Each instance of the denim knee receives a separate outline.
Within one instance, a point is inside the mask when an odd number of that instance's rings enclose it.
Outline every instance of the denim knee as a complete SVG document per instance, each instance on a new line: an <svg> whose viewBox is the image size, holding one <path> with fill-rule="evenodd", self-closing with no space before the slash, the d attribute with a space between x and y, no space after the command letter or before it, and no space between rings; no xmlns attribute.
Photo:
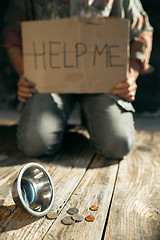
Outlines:
<svg viewBox="0 0 160 240"><path fill-rule="evenodd" d="M54 154L58 151L62 144L63 134L65 129L68 116L71 109L70 105L66 103L64 99L55 99L49 94L35 94L33 97L27 100L22 112L17 134L18 145L21 151L23 151L27 156L32 157L36 157L48 154Z"/></svg>
<svg viewBox="0 0 160 240"><path fill-rule="evenodd" d="M112 135L112 139L111 142L109 138L96 139L98 140L93 142L91 138L91 147L95 153L102 155L103 155L107 158L112 159L121 159L130 152L131 149L134 141L134 136L119 136L114 138Z"/></svg>
<svg viewBox="0 0 160 240"><path fill-rule="evenodd" d="M63 137L63 133L62 132L52 133L52 138L49 133L48 136L47 136L43 134L43 136L39 134L34 134L34 137L31 131L26 134L25 135L19 131L18 130L17 136L17 140L19 149L27 156L30 157L39 157L44 155L48 155L55 154L57 153L61 146Z"/></svg>

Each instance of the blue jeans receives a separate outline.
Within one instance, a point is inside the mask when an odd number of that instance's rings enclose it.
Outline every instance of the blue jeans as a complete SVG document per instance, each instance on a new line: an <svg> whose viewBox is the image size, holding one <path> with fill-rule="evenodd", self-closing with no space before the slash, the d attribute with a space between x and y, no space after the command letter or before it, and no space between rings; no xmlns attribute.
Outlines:
<svg viewBox="0 0 160 240"><path fill-rule="evenodd" d="M116 100L107 94L36 94L30 99L28 99L22 111L19 125L17 133L18 143L19 148L28 156L32 157L36 157L48 154L55 154L60 149L68 119L76 101L80 102L88 131L90 135L90 143L92 148L95 153L100 154L112 159L120 159L129 152L133 144L135 131L132 111L124 109L122 105L121 107Z"/></svg>

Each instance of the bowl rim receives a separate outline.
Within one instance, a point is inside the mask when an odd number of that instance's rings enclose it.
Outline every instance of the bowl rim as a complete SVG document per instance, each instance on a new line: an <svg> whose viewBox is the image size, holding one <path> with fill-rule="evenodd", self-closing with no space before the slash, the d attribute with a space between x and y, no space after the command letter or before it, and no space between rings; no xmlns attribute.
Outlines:
<svg viewBox="0 0 160 240"><path fill-rule="evenodd" d="M22 167L22 168L19 173L17 181L17 189L19 197L20 200L24 208L32 215L36 217L41 217L46 215L51 209L53 205L54 199L54 187L51 176L50 175L46 169L41 165L39 163L31 162ZM44 171L45 172L49 180L51 188L52 193L51 196L51 201L48 207L44 211L38 212L31 209L29 207L24 200L23 195L22 197L21 182L24 172L28 169L32 167L37 167Z"/></svg>

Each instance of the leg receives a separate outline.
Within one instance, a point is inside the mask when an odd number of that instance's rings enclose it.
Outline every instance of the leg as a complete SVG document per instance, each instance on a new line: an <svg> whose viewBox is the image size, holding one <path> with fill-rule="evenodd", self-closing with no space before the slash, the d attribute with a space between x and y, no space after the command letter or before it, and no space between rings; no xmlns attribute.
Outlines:
<svg viewBox="0 0 160 240"><path fill-rule="evenodd" d="M46 154L52 154L56 153L59 149L62 143L63 135L67 122L68 117L72 110L74 104L74 100L72 96L66 94L62 95L52 94L53 95L47 94L36 94L30 99L28 99L23 109L17 133L18 144L20 149L24 152L27 156L34 157L40 156Z"/></svg>
<svg viewBox="0 0 160 240"><path fill-rule="evenodd" d="M134 132L135 132L132 112L126 111L119 106L115 101L106 94L93 94L91 95L87 94L82 96L81 101L85 119L88 130L90 134L90 139L91 145L93 149L96 153L104 155L109 158L116 159L120 159L129 152L133 143L134 139Z"/></svg>

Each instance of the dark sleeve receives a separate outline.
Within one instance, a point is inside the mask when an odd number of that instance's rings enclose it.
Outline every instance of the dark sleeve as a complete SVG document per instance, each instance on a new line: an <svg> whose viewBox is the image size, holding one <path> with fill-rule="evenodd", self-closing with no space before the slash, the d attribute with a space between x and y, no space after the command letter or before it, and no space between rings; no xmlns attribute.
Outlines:
<svg viewBox="0 0 160 240"><path fill-rule="evenodd" d="M26 4L25 0L10 0L9 3L9 5L4 18L4 22L3 39L3 44L5 48L9 48L13 46L21 46L21 21L23 21L27 20L27 13Z"/></svg>
<svg viewBox="0 0 160 240"><path fill-rule="evenodd" d="M148 72L150 67L149 62L152 46L153 28L151 27L147 13L144 11L142 6L139 0L126 0L125 3L125 9L127 18L129 18L131 23L131 35L130 54L130 58L132 59L136 59L140 61L141 67L141 74Z"/></svg>

